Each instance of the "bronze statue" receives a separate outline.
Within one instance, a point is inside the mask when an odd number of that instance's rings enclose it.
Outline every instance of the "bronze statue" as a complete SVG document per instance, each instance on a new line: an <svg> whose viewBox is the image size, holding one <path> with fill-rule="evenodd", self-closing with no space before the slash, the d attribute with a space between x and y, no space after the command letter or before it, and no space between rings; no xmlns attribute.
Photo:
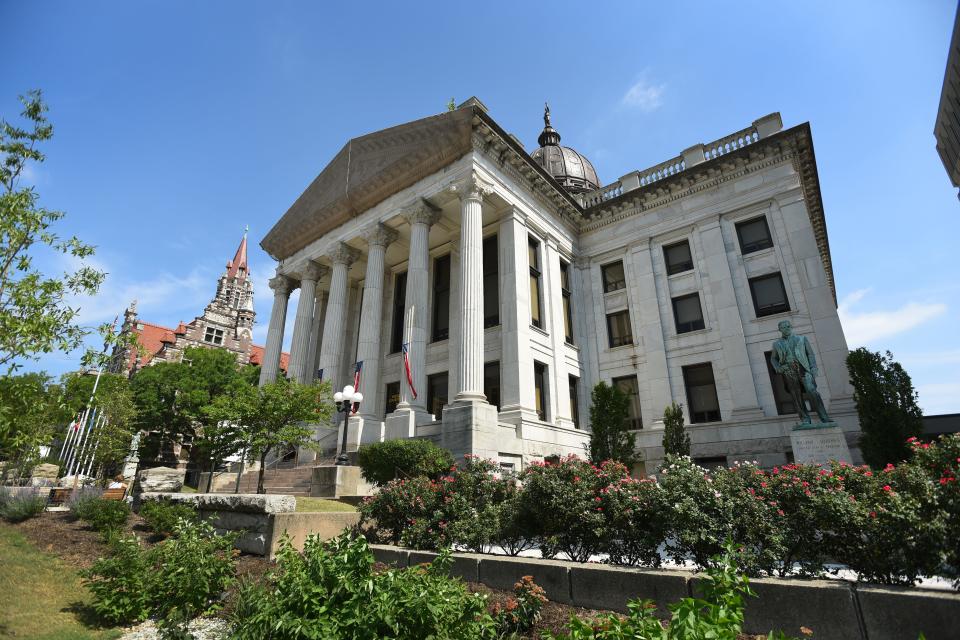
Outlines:
<svg viewBox="0 0 960 640"><path fill-rule="evenodd" d="M775 372L783 376L801 420L801 427L812 424L810 414L804 401L804 393L809 398L822 424L831 426L835 424L829 417L817 388L816 377L818 371L814 352L807 338L793 334L791 322L783 319L778 325L782 337L774 342L771 357L771 363Z"/></svg>

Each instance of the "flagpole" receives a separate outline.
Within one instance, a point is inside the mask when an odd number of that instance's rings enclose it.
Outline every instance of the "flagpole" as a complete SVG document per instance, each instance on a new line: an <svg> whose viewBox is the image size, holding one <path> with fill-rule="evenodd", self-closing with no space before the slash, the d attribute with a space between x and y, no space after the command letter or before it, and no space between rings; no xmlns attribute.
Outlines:
<svg viewBox="0 0 960 640"><path fill-rule="evenodd" d="M86 412L89 413L91 409L103 370L107 350L109 345L109 341L105 339L104 347L102 352L104 357L100 359L94 384L91 394L86 407ZM83 445L86 440L86 435L90 428L84 431L84 436L81 440L80 445L82 451ZM112 325L110 332L112 336L118 317L117 315ZM72 463L71 461L68 471L67 475L72 475ZM94 417L97 411L94 410Z"/></svg>
<svg viewBox="0 0 960 640"><path fill-rule="evenodd" d="M107 422L103 413L102 412L96 426L97 432L97 436L92 449L89 455L86 468L82 475L89 476L98 447L101 440L104 426Z"/></svg>
<svg viewBox="0 0 960 640"><path fill-rule="evenodd" d="M67 432L65 436L57 459L62 463L69 449L69 446L72 441L74 434L78 431L81 414L79 411L74 420L70 422L67 428Z"/></svg>
<svg viewBox="0 0 960 640"><path fill-rule="evenodd" d="M82 410L81 416L75 429L76 433L73 439L69 453L65 462L68 472L64 475L70 475L69 470L72 466L72 464L77 452L77 448L80 443L80 440L87 425L87 421L89 410L89 408Z"/></svg>

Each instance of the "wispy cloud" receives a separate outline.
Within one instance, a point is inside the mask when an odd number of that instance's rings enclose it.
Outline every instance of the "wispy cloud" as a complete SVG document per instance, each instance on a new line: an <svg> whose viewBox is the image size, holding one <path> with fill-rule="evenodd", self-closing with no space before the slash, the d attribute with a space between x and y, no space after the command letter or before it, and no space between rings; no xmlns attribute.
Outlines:
<svg viewBox="0 0 960 640"><path fill-rule="evenodd" d="M852 292L840 301L838 311L849 346L853 348L866 345L881 338L885 338L911 330L947 312L947 305L940 303L931 303L909 302L895 309L872 311L859 311L855 308L869 293L870 289L862 289Z"/></svg>
<svg viewBox="0 0 960 640"><path fill-rule="evenodd" d="M647 76L645 71L638 80L629 88L621 99L621 106L638 108L646 112L652 112L661 106L664 92L666 88L666 84L658 84L650 81Z"/></svg>

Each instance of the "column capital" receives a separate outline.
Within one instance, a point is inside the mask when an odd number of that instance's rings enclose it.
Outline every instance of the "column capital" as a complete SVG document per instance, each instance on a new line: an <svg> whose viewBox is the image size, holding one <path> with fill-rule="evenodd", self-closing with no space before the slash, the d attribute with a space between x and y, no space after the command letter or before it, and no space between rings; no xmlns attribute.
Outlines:
<svg viewBox="0 0 960 640"><path fill-rule="evenodd" d="M417 223L425 224L429 227L436 223L439 219L440 215L440 211L424 201L420 200L403 209L401 215L411 226Z"/></svg>
<svg viewBox="0 0 960 640"><path fill-rule="evenodd" d="M326 255L335 265L340 264L349 266L359 258L359 252L343 242L336 242L327 249Z"/></svg>
<svg viewBox="0 0 960 640"><path fill-rule="evenodd" d="M379 222L378 222L366 228L361 232L361 237L371 246L379 246L386 247L397 239L398 235L397 231Z"/></svg>
<svg viewBox="0 0 960 640"><path fill-rule="evenodd" d="M275 296L288 296L295 287L296 289L296 283L288 277L282 274L278 274L267 282L274 293Z"/></svg>
<svg viewBox="0 0 960 640"><path fill-rule="evenodd" d="M306 264L299 269L298 273L301 280L308 280L316 282L318 280L327 273L328 269L322 265L316 263L312 261L308 260Z"/></svg>
<svg viewBox="0 0 960 640"><path fill-rule="evenodd" d="M501 224L511 221L515 221L524 226L526 226L527 220L527 215L516 206L510 206L501 214Z"/></svg>
<svg viewBox="0 0 960 640"><path fill-rule="evenodd" d="M471 171L458 181L452 184L450 189L460 197L461 201L470 199L475 200L482 200L483 197L489 195L493 192L493 185L481 177L477 171Z"/></svg>

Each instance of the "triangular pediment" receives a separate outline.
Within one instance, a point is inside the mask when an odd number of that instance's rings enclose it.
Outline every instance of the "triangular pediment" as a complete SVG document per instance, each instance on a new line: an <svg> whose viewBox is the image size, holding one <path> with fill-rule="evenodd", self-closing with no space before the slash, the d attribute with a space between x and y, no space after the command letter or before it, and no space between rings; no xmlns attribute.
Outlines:
<svg viewBox="0 0 960 640"><path fill-rule="evenodd" d="M394 194L449 165L470 151L474 106L465 106L459 109L397 126L350 140L324 169L263 239L260 245L274 258L283 259Z"/></svg>

